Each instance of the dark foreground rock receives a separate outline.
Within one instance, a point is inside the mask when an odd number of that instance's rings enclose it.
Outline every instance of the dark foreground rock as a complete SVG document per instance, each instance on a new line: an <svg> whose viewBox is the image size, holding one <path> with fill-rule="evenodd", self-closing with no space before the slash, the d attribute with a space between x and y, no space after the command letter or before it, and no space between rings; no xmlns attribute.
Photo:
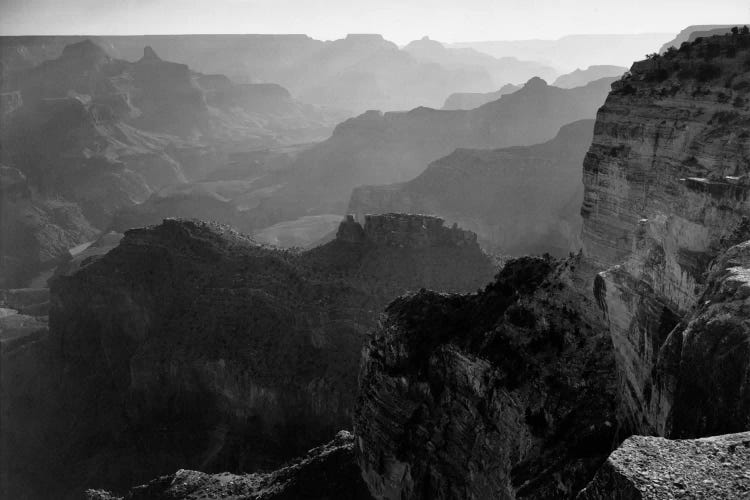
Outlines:
<svg viewBox="0 0 750 500"><path fill-rule="evenodd" d="M697 498L714 499L731 499L750 498L750 432L739 433L691 440L672 440L656 437L634 436L626 440L608 459L596 475L594 480L577 496L577 500L605 500L614 498L624 500Z"/></svg>
<svg viewBox="0 0 750 500"><path fill-rule="evenodd" d="M185 220L167 220L157 226L127 231L117 247L103 255L91 254L52 280L49 335L2 354L2 479L10 498L65 498L88 487L120 491L181 468L208 471L250 472L271 469L321 443L350 423L357 390L357 373L362 345L384 307L396 296L424 287L465 293L484 285L495 272L491 259L481 251L472 232L444 226L440 218L391 214L368 218L363 227L353 219L344 222L338 239L302 253L264 247L226 226Z"/></svg>
<svg viewBox="0 0 750 500"><path fill-rule="evenodd" d="M575 269L581 264L576 258L561 264L547 259L526 257L509 262L494 282L475 295L447 295L426 291L394 301L387 309L385 318L364 351L360 377L360 395L355 415L360 465L371 492L378 498L474 498L569 498L582 488L604 461L617 437L615 367L609 337L591 300L577 291Z"/></svg>
<svg viewBox="0 0 750 500"><path fill-rule="evenodd" d="M89 490L84 493L87 500L177 500L241 498L245 500L283 500L302 499L311 500L336 499L367 500L371 498L354 458L354 436L346 431L340 431L333 441L311 450L304 456L273 472L238 475L229 473L213 474L181 469L173 474L161 477L141 486L133 488L122 498L103 490Z"/></svg>

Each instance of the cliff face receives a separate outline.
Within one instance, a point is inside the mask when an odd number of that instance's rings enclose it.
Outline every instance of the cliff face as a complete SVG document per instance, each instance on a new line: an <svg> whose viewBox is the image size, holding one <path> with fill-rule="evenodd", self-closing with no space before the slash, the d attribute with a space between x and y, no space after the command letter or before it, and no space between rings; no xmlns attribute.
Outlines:
<svg viewBox="0 0 750 500"><path fill-rule="evenodd" d="M596 280L596 295L607 314L623 383L623 414L638 432L690 436L741 429L734 425L673 428L670 413L671 395L660 393L653 384L652 373L658 358L670 357L667 351L677 347L679 337L688 338L689 331L669 333L693 308L706 287L707 266L727 247L750 237L742 221L750 213L747 158L750 154L750 110L748 106L750 39L746 34L705 39L633 65L630 73L617 83L597 117L593 143L584 163L583 242L585 256L607 270ZM703 353L707 362L713 354Z"/></svg>
<svg viewBox="0 0 750 500"><path fill-rule="evenodd" d="M393 215L368 219L364 228L349 220L365 236L357 241L341 238L302 254L263 248L224 226L170 219L155 227L128 231L120 244L106 255L85 259L77 269L52 281L49 336L6 354L3 359L3 481L12 497L46 497L51 489L63 495L83 486L121 488L143 482L158 473L170 473L179 468L244 471L276 465L324 440L349 423L356 392L356 371L364 335L388 301L407 290L424 287L455 291L476 289L492 275L493 267L472 236L458 229L443 228L440 219Z"/></svg>
<svg viewBox="0 0 750 500"><path fill-rule="evenodd" d="M581 489L621 438L632 433L659 434L666 437L693 437L747 430L750 426L748 299L748 197L750 36L738 35L702 40L637 64L617 83L597 117L593 142L584 160L583 253L557 266L531 259L512 260L489 287L474 297L423 293L393 302L364 352L355 422L361 468L370 490L377 498L570 498ZM725 449L721 439L706 444L632 439L613 455L581 498L645 498L657 493L747 495L746 470L725 469L720 456L738 450L737 439ZM724 484L696 483L690 475L700 469L716 469ZM671 476L680 475L672 485L656 480L657 475ZM723 461L731 465L744 464L740 454ZM717 452L701 462L699 452Z"/></svg>
<svg viewBox="0 0 750 500"><path fill-rule="evenodd" d="M547 252L560 256L580 250L581 219L579 214L583 191L580 176L580 166L591 141L594 121L586 120L564 126L553 140L539 145L492 150L459 150L430 164L424 172L414 179L405 183L382 186L361 186L352 192L348 210L361 218L368 214L395 212L436 214L477 233L483 247L508 255L518 255Z"/></svg>
<svg viewBox="0 0 750 500"><path fill-rule="evenodd" d="M476 295L444 295L427 291L393 301L364 352L360 375L360 394L354 421L362 470L371 491L376 498L544 498L569 497L581 488L606 456L616 435L615 369L609 338L593 301L578 291L577 266L586 264L578 259L563 263L528 257L509 262L493 282Z"/></svg>

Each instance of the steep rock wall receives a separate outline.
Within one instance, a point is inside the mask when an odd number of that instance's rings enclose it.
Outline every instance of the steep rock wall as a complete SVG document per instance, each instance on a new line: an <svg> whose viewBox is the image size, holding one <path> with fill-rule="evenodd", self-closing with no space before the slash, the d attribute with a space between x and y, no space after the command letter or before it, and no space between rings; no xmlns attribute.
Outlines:
<svg viewBox="0 0 750 500"><path fill-rule="evenodd" d="M597 116L593 143L584 162L583 243L585 256L605 270L597 279L594 293L607 314L622 381L623 416L637 432L671 434L666 413L652 408L652 372L670 331L692 310L706 285L707 265L729 246L728 239L750 212L748 175L750 168L750 111L748 96L750 85L750 37L744 34L703 39L633 65L629 74L616 84Z"/></svg>

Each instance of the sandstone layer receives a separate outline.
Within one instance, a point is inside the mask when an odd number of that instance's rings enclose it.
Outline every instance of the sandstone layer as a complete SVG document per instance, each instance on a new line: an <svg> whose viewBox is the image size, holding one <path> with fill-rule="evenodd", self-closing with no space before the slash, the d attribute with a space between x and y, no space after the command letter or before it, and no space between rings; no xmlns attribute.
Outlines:
<svg viewBox="0 0 750 500"><path fill-rule="evenodd" d="M709 264L730 246L750 238L745 218L750 214L748 175L750 171L750 68L750 35L736 35L700 39L633 65L631 72L616 84L598 115L593 142L584 162L583 242L585 256L606 270L597 280L594 293L606 312L622 379L623 415L637 433L689 437L745 430L748 421L715 420L713 424L677 424L685 415L675 409L670 387L682 384L664 375L654 379L656 365L686 364L678 378L736 376L749 364L743 349L734 354L740 366L720 364L718 354L707 345L735 344L736 328L712 330L710 320L687 328L679 322L688 322L710 313L699 297L724 286L722 276L708 277ZM705 401L693 393L685 408L698 404L705 411L713 404L721 414L727 405L746 404L707 391ZM746 313L740 306L726 305L727 311L734 309L740 325ZM688 344L696 338L704 338L702 348Z"/></svg>

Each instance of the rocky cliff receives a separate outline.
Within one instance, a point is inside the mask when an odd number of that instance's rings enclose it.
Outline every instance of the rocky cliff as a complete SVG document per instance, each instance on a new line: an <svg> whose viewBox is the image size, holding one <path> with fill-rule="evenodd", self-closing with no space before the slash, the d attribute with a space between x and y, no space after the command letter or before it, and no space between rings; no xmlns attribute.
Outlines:
<svg viewBox="0 0 750 500"><path fill-rule="evenodd" d="M690 339L703 338L702 342L738 342L732 328L711 339L679 324L712 312L696 310L701 294L724 288L722 260L717 260L715 275L707 276L709 266L727 247L750 238L743 218L749 215L748 184L750 145L750 69L750 35L736 35L702 39L633 65L630 73L617 83L598 115L593 142L584 162L583 242L585 256L606 270L596 281L596 295L607 314L622 380L623 413L638 432L688 437L743 430L748 422L710 419L702 424L677 424L686 415L676 409L669 387L692 372L712 380L719 365L716 350L703 350ZM655 380L654 368L686 363L676 382L664 374ZM744 406L743 399L727 401L717 392L705 404ZM740 371L748 362L742 350L735 352L736 364L726 364L723 369ZM700 407L699 414L707 409L695 393L683 405Z"/></svg>
<svg viewBox="0 0 750 500"><path fill-rule="evenodd" d="M564 263L527 257L509 262L493 282L475 295L447 295L426 291L394 301L364 351L360 375L360 393L354 423L363 475L375 498L568 498L583 486L609 452L612 442L617 439L615 367L609 337L592 297L580 293L576 267L586 264L577 258Z"/></svg>
<svg viewBox="0 0 750 500"><path fill-rule="evenodd" d="M85 486L121 489L181 468L240 472L272 467L326 440L339 429L349 425L356 392L356 375L364 335L385 305L399 294L424 287L448 291L472 291L492 277L492 261L480 250L473 235L459 229L446 228L436 218L389 215L369 218L363 226L348 219L334 241L301 254L259 246L229 227L170 219L158 226L128 231L118 246L104 255L92 255L52 281L49 336L2 354L3 479L11 498L46 498L51 490L62 497ZM345 237L353 231L362 237Z"/></svg>
<svg viewBox="0 0 750 500"><path fill-rule="evenodd" d="M492 150L478 150L460 149L430 164L424 172L409 182L382 186L361 186L352 191L348 211L361 218L368 214L395 212L434 214L475 232L482 246L506 255L540 254L546 252L561 256L580 250L581 219L579 214L583 191L580 175L581 163L590 145L594 123L592 119L563 126L554 140L539 145Z"/></svg>
<svg viewBox="0 0 750 500"><path fill-rule="evenodd" d="M364 352L355 422L359 460L370 491L378 498L572 498L604 464L581 498L660 498L664 495L745 497L749 486L741 439L734 435L696 443L633 438L605 462L609 450L630 433L656 434L666 437L698 437L750 429L748 297L748 231L747 176L749 151L748 108L750 36L739 34L703 39L636 64L614 87L597 117L592 144L584 160L583 253L558 264L528 258L511 261L485 291L468 296L421 293L393 302Z"/></svg>

